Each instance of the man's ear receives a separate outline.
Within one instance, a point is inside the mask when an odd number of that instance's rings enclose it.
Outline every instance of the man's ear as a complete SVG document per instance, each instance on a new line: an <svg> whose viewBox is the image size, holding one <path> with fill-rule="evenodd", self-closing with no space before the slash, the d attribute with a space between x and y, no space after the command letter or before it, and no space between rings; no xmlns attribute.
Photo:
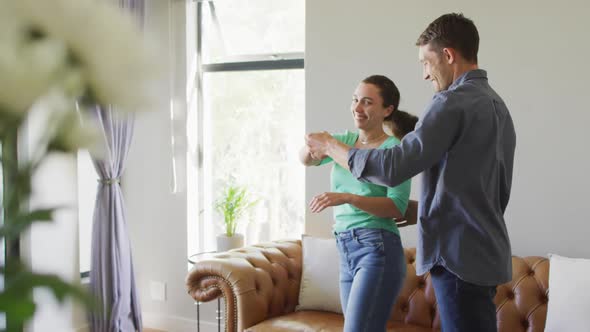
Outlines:
<svg viewBox="0 0 590 332"><path fill-rule="evenodd" d="M451 48L443 48L442 51L443 60L449 64L453 64L457 59L457 54L455 49Z"/></svg>

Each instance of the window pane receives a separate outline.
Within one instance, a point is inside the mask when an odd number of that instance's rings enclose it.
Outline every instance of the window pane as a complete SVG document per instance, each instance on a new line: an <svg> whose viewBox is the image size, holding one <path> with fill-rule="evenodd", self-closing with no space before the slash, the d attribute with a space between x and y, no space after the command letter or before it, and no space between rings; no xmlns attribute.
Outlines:
<svg viewBox="0 0 590 332"><path fill-rule="evenodd" d="M226 57L232 57L242 55L301 52L304 50L305 4L304 0L226 0L212 2L219 25L215 24L211 14L211 4L203 3L203 63L220 62L227 61Z"/></svg>
<svg viewBox="0 0 590 332"><path fill-rule="evenodd" d="M238 231L245 235L247 244L284 238L298 238L303 230L304 200L304 168L298 160L298 152L303 143L304 123L304 70L274 71L226 72L205 73L204 80L205 121L204 126L205 146L210 148L205 150L205 220L213 220L216 235L222 232L222 217L213 211L213 204L226 184L234 178L237 184L246 186L259 201L246 218L248 222L247 226L238 227ZM214 243L206 243L211 250Z"/></svg>

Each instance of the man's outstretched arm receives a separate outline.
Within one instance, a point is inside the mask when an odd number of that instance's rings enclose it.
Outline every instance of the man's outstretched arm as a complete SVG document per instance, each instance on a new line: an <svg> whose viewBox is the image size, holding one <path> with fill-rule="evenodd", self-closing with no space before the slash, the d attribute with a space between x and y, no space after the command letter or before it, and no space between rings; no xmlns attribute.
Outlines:
<svg viewBox="0 0 590 332"><path fill-rule="evenodd" d="M338 142L326 133L318 133L306 135L307 146L313 151L327 155L343 167L350 170L354 177L362 181L393 187L423 171L438 162L451 147L455 140L461 124L461 112L456 107L452 107L445 96L436 95L420 123L414 131L406 135L401 144L388 149L354 149Z"/></svg>

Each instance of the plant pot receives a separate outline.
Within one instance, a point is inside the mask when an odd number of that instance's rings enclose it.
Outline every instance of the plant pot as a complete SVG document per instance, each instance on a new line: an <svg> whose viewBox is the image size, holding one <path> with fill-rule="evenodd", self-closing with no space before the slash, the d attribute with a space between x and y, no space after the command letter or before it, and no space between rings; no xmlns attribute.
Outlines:
<svg viewBox="0 0 590 332"><path fill-rule="evenodd" d="M217 235L217 251L220 252L229 251L227 250L243 247L244 243L244 238L242 234L234 234L233 236L229 237L225 234L221 234Z"/></svg>

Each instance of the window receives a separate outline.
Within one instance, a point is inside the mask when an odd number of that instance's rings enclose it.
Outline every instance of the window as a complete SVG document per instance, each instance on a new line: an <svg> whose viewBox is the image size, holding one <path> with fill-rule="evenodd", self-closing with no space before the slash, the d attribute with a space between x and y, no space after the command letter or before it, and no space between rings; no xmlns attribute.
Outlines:
<svg viewBox="0 0 590 332"><path fill-rule="evenodd" d="M304 80L303 61L304 39L304 0L273 1L269 0L198 2L197 7L197 51L199 72L195 106L190 108L188 119L189 147L191 139L196 142L198 154L189 157L197 166L192 174L189 166L188 181L189 253L215 250L215 237L222 232L222 217L214 209L214 204L222 189L231 182L245 187L258 202L243 219L237 231L245 236L246 244L285 238L298 238L303 231L304 205L304 169L298 161L298 151L303 143L304 125ZM196 221L198 225L191 227L191 220Z"/></svg>

